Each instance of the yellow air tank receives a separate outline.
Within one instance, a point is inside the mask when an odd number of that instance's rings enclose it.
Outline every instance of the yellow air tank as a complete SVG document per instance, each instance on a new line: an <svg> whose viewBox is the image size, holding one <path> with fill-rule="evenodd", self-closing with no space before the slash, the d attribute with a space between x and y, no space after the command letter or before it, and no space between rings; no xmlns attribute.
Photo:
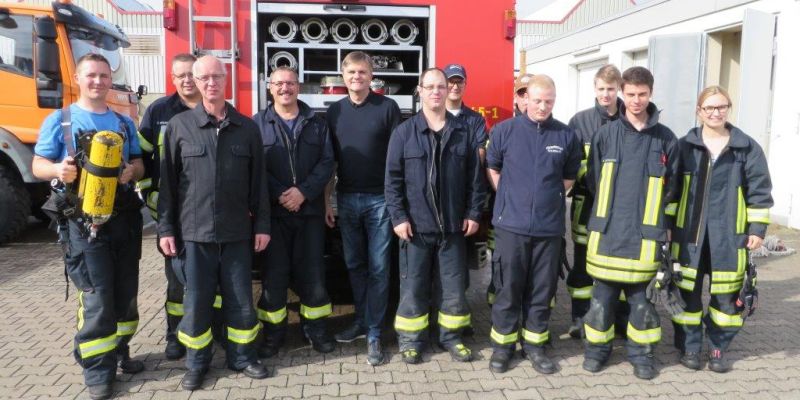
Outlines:
<svg viewBox="0 0 800 400"><path fill-rule="evenodd" d="M97 225L105 223L112 215L119 170L122 160L123 138L118 134L111 131L101 131L94 134L91 140L88 152L88 161L83 165L79 189L79 195L82 199L82 211L92 224Z"/></svg>

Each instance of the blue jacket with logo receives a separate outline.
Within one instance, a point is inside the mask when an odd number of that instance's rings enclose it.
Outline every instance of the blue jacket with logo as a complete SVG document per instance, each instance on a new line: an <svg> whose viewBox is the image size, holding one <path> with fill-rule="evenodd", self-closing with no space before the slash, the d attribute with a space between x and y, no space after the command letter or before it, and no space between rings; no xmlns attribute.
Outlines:
<svg viewBox="0 0 800 400"><path fill-rule="evenodd" d="M526 114L498 123L493 129L487 153L487 167L500 172L492 222L494 226L520 235L549 237L565 235L565 191L563 181L576 179L582 156L580 142L574 131L566 125L552 117L543 122L532 121Z"/></svg>

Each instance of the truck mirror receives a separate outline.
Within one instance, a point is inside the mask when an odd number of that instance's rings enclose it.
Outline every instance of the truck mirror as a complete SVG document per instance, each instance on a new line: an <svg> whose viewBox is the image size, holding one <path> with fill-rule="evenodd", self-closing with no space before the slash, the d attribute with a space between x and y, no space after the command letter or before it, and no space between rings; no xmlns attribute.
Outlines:
<svg viewBox="0 0 800 400"><path fill-rule="evenodd" d="M136 92L137 97L141 100L141 99L143 96L148 94L148 89L146 85L139 85Z"/></svg>
<svg viewBox="0 0 800 400"><path fill-rule="evenodd" d="M35 24L35 28L36 34L40 39L51 40L55 40L57 37L57 33L55 21L50 16L44 16L36 19Z"/></svg>
<svg viewBox="0 0 800 400"><path fill-rule="evenodd" d="M35 71L38 105L42 108L61 108L63 103L63 91L60 61L59 48L56 42L57 34L55 23L50 16L37 18L35 22L36 37L35 50Z"/></svg>
<svg viewBox="0 0 800 400"><path fill-rule="evenodd" d="M56 79L61 80L60 73L60 61L58 45L54 41L38 39L37 41L36 52L36 68L38 73L43 74L52 79Z"/></svg>
<svg viewBox="0 0 800 400"><path fill-rule="evenodd" d="M10 12L8 8L0 8L0 27L7 29L13 29L17 28L17 24L15 20L10 16Z"/></svg>

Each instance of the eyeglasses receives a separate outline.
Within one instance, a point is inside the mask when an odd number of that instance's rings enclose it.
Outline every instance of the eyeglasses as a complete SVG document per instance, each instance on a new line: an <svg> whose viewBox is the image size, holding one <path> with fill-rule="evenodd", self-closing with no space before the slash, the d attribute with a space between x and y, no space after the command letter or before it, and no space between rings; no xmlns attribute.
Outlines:
<svg viewBox="0 0 800 400"><path fill-rule="evenodd" d="M714 111L718 111L721 114L726 114L730 107L729 103L724 105L714 106L705 106L701 107L701 110L706 114L710 115L714 113Z"/></svg>
<svg viewBox="0 0 800 400"><path fill-rule="evenodd" d="M426 86L421 86L423 90L427 91L428 92L441 91L445 91L447 90L447 86L441 85L424 85Z"/></svg>
<svg viewBox="0 0 800 400"><path fill-rule="evenodd" d="M465 85L465 81L461 80L462 81L448 81L448 87L456 87L463 88Z"/></svg>
<svg viewBox="0 0 800 400"><path fill-rule="evenodd" d="M173 74L172 73L173 78L180 80L184 80L189 79L189 80L193 79L193 74L190 72L182 74L179 75Z"/></svg>
<svg viewBox="0 0 800 400"><path fill-rule="evenodd" d="M200 82L207 83L211 80L218 83L223 81L226 76L225 74L208 74L210 75L195 76L194 78L200 81Z"/></svg>
<svg viewBox="0 0 800 400"><path fill-rule="evenodd" d="M298 82L296 81L279 81L275 82L270 82L270 85L273 85L277 87L284 87L291 88L297 86Z"/></svg>

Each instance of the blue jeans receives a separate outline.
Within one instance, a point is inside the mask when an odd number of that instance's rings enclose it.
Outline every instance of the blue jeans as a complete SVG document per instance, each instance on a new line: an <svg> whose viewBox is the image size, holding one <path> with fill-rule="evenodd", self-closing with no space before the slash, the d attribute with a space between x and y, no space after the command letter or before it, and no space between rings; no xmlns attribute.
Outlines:
<svg viewBox="0 0 800 400"><path fill-rule="evenodd" d="M370 339L380 337L388 302L389 271L390 263L390 243L392 236L392 229L383 194L361 193L338 193L338 222L342 236L344 256L353 292L355 311L355 323L367 329L367 334Z"/></svg>

